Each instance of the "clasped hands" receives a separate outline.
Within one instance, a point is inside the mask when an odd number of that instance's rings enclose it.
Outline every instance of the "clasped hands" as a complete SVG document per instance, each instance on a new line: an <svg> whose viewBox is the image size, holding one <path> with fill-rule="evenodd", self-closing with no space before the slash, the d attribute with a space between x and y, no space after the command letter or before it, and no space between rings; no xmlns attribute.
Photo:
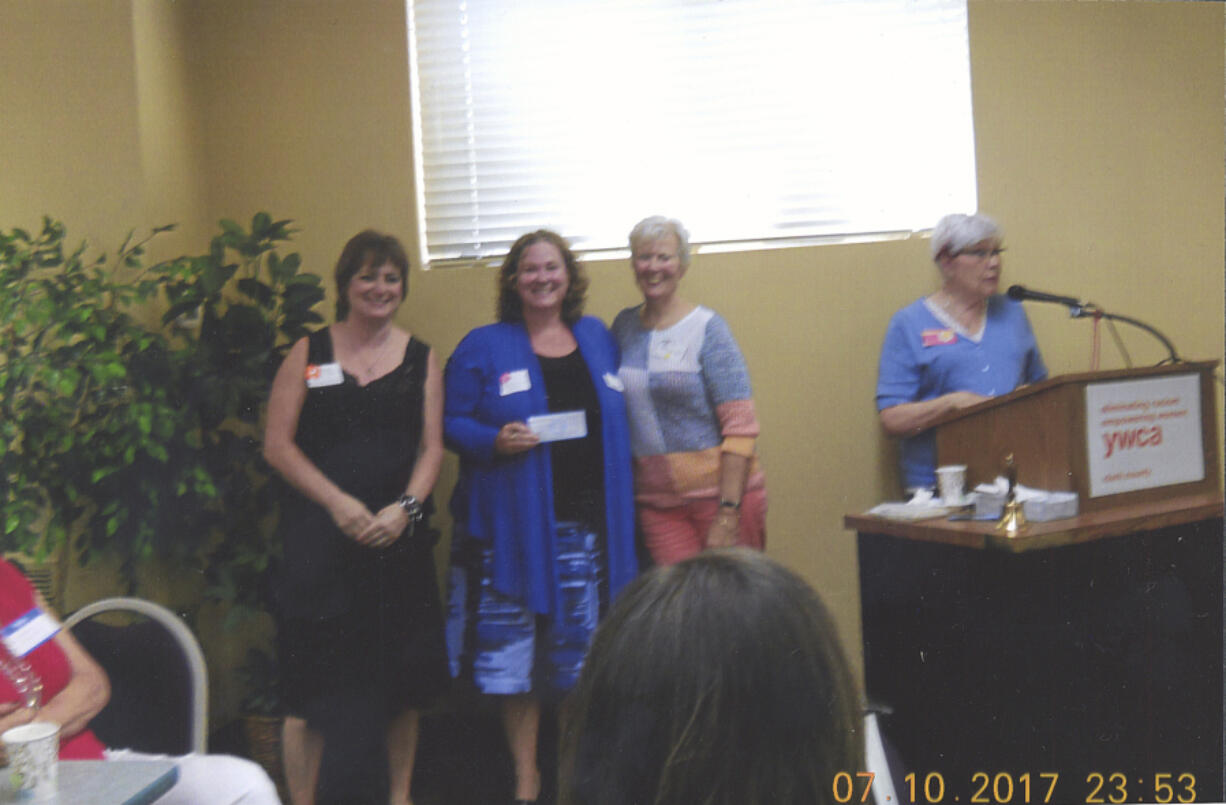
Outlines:
<svg viewBox="0 0 1226 805"><path fill-rule="evenodd" d="M362 545L381 548L389 546L396 542L404 532L410 518L409 513L396 502L392 502L373 515L361 501L349 495L344 495L329 511L335 524L349 538Z"/></svg>

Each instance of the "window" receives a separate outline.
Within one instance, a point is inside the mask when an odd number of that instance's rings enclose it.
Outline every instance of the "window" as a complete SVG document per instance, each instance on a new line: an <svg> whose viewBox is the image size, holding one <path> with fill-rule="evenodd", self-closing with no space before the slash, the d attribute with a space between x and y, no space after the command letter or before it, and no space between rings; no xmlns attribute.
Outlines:
<svg viewBox="0 0 1226 805"><path fill-rule="evenodd" d="M412 0L409 14L420 215L426 259L434 262L502 254L520 233L543 226L558 230L579 250L624 249L629 228L647 214L664 214L684 221L695 243L744 244L927 229L943 214L977 207L965 0Z"/></svg>

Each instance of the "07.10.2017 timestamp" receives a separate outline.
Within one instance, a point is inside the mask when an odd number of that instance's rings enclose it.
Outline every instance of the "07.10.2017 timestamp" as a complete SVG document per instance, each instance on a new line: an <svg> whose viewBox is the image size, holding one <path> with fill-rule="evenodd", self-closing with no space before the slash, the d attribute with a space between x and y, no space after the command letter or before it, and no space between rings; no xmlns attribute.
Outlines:
<svg viewBox="0 0 1226 805"><path fill-rule="evenodd" d="M1117 805L1130 802L1197 803L1196 776L1189 772L1162 772L1149 775L1130 776L1121 771L1088 773L1082 782L1062 781L1059 772L1020 773L976 771L972 773L966 799L952 792L941 772L932 771L925 774L909 773L902 778L902 786L896 788L896 795L903 805L965 802L974 805L1030 805L1034 803L1084 803L1088 805ZM875 802L873 788L875 774L868 772L840 772L834 776L832 787L833 798L837 803Z"/></svg>

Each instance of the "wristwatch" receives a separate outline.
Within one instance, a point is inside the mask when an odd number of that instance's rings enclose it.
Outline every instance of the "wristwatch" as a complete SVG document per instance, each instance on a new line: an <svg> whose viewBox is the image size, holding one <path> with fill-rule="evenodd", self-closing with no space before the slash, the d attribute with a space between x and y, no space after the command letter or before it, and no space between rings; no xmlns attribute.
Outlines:
<svg viewBox="0 0 1226 805"><path fill-rule="evenodd" d="M422 504L415 496L407 494L402 494L396 503L408 514L411 522L416 522L421 520L424 515Z"/></svg>

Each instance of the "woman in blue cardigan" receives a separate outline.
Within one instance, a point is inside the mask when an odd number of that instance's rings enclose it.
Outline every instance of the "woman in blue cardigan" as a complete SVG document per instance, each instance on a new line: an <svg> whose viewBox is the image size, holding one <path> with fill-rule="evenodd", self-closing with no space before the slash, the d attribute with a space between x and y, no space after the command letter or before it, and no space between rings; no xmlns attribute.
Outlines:
<svg viewBox="0 0 1226 805"><path fill-rule="evenodd" d="M542 230L522 236L512 247L499 272L498 322L472 330L459 344L445 367L445 442L461 456L461 473L450 505L457 529L453 539L447 639L453 675L470 675L481 692L501 696L504 727L515 765L517 802L533 802L542 786L536 754L542 693L568 691L576 682L588 641L607 602L637 573L630 449L616 343L599 319L581 316L587 280L567 244L558 234Z"/></svg>

